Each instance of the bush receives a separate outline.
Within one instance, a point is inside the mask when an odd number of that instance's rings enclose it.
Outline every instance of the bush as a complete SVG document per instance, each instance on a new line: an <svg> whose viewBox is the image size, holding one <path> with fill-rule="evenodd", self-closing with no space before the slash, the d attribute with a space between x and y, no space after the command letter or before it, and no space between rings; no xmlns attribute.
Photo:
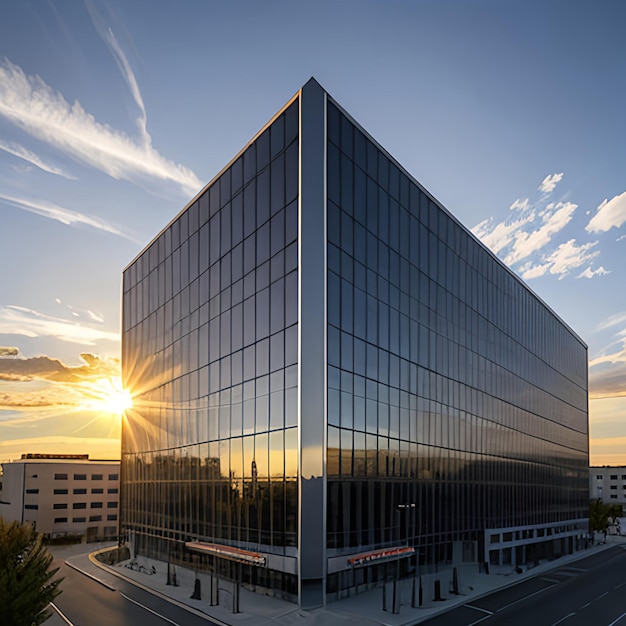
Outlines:
<svg viewBox="0 0 626 626"><path fill-rule="evenodd" d="M49 605L62 591L58 588L62 578L53 579L59 568L50 569L53 558L47 551L43 543L41 535L37 533L32 525L15 522L9 523L0 518L0 625L5 626L29 626L41 624L51 616Z"/></svg>

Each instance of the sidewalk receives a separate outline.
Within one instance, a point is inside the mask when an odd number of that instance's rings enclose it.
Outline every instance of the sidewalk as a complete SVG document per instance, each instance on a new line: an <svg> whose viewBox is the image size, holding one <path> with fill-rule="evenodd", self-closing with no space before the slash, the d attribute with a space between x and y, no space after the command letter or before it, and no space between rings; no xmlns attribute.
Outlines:
<svg viewBox="0 0 626 626"><path fill-rule="evenodd" d="M411 608L411 580L404 580L399 588L401 603L400 614L391 613L392 584L388 582L387 599L388 612L382 610L382 586L333 602L324 608L311 611L301 609L290 602L252 592L240 586L240 613L232 614L232 583L223 580L219 584L220 606L209 606L209 575L200 574L202 599L193 601L190 597L194 590L195 576L193 571L176 566L177 587L167 585L167 563L141 557L132 560L144 571L129 569L129 560L111 567L95 560L94 553L73 556L67 559L69 564L100 580L104 584L115 586L114 576L122 578L197 614L215 619L226 625L275 626L296 626L303 624L314 626L345 626L352 624L402 626L423 622L456 606L470 602L499 589L510 586L548 571L566 566L571 562L620 544L626 549L626 537L608 536L606 543L545 563L519 574L513 573L505 575L479 573L476 565L459 567L459 586L462 596L449 593L452 570L440 572L437 576L441 581L443 602L432 602L432 586L424 587L424 608ZM151 573L153 566L157 573Z"/></svg>

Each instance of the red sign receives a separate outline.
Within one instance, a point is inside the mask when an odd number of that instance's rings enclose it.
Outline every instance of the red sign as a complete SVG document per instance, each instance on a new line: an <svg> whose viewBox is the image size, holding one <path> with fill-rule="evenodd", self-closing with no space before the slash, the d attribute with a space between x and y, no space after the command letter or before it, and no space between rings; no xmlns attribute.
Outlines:
<svg viewBox="0 0 626 626"><path fill-rule="evenodd" d="M266 564L266 558L261 554L241 549L235 547L218 544L199 542L187 542L185 545L188 549L206 553L231 560L263 566Z"/></svg>
<svg viewBox="0 0 626 626"><path fill-rule="evenodd" d="M397 547L373 551L348 558L348 564L353 567L357 567L362 565L366 565L371 562L386 559L392 559L401 558L413 554L415 551L413 547Z"/></svg>

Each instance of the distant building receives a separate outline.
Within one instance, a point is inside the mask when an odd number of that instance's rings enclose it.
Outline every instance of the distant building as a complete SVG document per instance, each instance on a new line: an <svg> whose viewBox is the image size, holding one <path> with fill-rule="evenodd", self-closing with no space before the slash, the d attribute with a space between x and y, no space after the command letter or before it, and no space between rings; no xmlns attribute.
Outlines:
<svg viewBox="0 0 626 626"><path fill-rule="evenodd" d="M123 376L136 399L122 426L122 531L132 537L135 552L212 570L313 607L397 575L406 576L465 561L508 569L569 553L580 547L588 526L588 441L587 346L563 321L441 205L316 82L312 79L123 271Z"/></svg>
<svg viewBox="0 0 626 626"><path fill-rule="evenodd" d="M589 489L590 499L599 499L608 504L617 504L623 507L626 505L626 466L597 466L589 468Z"/></svg>
<svg viewBox="0 0 626 626"><path fill-rule="evenodd" d="M39 532L54 538L66 535L81 535L88 541L103 538L112 538L118 536L119 480L119 461L89 460L88 455L23 454L21 459L2 464L3 472L3 482L0 497L0 515L6 520L34 524Z"/></svg>

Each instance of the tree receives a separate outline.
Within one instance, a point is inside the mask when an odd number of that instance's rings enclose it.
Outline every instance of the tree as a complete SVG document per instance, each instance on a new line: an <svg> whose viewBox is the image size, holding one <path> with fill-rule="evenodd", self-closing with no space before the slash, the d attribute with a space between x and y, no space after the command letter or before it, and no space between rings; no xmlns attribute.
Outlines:
<svg viewBox="0 0 626 626"><path fill-rule="evenodd" d="M42 542L42 536L29 524L22 525L18 522L7 523L0 517L0 623L4 626L31 626L41 624L52 615L48 604L62 592L58 587L63 578L53 579L59 568L50 569L53 558L47 551Z"/></svg>
<svg viewBox="0 0 626 626"><path fill-rule="evenodd" d="M603 503L601 499L591 500L589 508L589 530L592 532L597 531L601 532L607 530L609 523L609 517L613 518L622 516L622 507L619 505Z"/></svg>

